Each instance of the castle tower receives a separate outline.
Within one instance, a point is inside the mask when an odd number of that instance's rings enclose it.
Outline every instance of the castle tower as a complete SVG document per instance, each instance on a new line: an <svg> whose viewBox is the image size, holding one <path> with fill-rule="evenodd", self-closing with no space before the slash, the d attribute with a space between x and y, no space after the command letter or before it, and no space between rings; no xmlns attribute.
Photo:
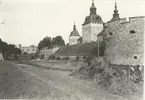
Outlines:
<svg viewBox="0 0 145 100"><path fill-rule="evenodd" d="M103 22L101 17L97 14L96 9L94 2L94 0L92 0L92 5L90 9L90 15L86 17L84 23L82 25L82 35L83 43L94 41L98 40L97 39L98 32L99 34L103 29Z"/></svg>
<svg viewBox="0 0 145 100"><path fill-rule="evenodd" d="M112 21L120 19L117 8L117 3L115 1L115 7L113 17L111 20Z"/></svg>
<svg viewBox="0 0 145 100"><path fill-rule="evenodd" d="M70 35L69 38L69 45L73 45L78 43L78 39L80 38L79 32L77 31L75 23L74 22L73 30Z"/></svg>

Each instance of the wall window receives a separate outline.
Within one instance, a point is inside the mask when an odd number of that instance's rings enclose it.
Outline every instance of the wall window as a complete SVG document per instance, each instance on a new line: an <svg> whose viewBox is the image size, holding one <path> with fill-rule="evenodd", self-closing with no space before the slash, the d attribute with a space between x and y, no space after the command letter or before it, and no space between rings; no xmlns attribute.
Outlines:
<svg viewBox="0 0 145 100"><path fill-rule="evenodd" d="M131 30L130 33L133 34L136 32L133 30Z"/></svg>
<svg viewBox="0 0 145 100"><path fill-rule="evenodd" d="M134 56L134 59L137 59L137 56Z"/></svg>
<svg viewBox="0 0 145 100"><path fill-rule="evenodd" d="M111 33L110 31L109 35L113 35L112 31Z"/></svg>

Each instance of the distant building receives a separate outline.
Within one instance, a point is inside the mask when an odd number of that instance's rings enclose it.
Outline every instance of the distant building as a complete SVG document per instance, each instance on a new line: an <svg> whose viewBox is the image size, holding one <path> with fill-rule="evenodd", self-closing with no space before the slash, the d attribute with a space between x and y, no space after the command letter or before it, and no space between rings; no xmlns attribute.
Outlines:
<svg viewBox="0 0 145 100"><path fill-rule="evenodd" d="M116 18L114 14L113 16L114 17L110 20L112 21L107 22L105 26L103 31L98 34L98 43L99 47L102 47L102 43L104 47L104 55L101 56L103 56L107 59L106 60L112 64L121 65L143 65L144 53L144 37L145 29L144 31L145 25L145 17L130 17L128 22L126 18L121 19L120 20L119 15L117 12L117 16ZM115 4L115 10L117 9L116 2ZM113 13L115 14L116 12Z"/></svg>
<svg viewBox="0 0 145 100"><path fill-rule="evenodd" d="M69 37L69 45L73 45L78 43L78 40L80 37L78 30L76 28L75 22L74 24L73 31L71 33Z"/></svg>
<svg viewBox="0 0 145 100"><path fill-rule="evenodd" d="M94 4L94 0L92 3L92 5L90 9L90 15L86 17L84 23L82 25L82 41L83 43L95 41L97 40L97 36L99 32L100 33L103 29L103 22L101 16L99 16L96 12L96 8Z"/></svg>
<svg viewBox="0 0 145 100"><path fill-rule="evenodd" d="M33 54L37 52L38 51L38 47L33 45L29 46L21 47L20 45L18 46L22 48L21 49L22 53L24 54L25 53L29 54Z"/></svg>

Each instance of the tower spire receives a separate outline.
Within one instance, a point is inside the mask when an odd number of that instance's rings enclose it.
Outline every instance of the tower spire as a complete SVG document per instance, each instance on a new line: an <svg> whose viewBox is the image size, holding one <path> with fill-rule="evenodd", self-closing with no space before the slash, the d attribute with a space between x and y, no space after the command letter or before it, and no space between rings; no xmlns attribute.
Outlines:
<svg viewBox="0 0 145 100"><path fill-rule="evenodd" d="M115 7L113 17L111 20L121 19L120 18L118 12L117 6L117 2L115 0Z"/></svg>
<svg viewBox="0 0 145 100"><path fill-rule="evenodd" d="M92 0L92 6L94 6L94 0Z"/></svg>
<svg viewBox="0 0 145 100"><path fill-rule="evenodd" d="M117 2L115 0L115 8L114 13L118 14L116 13L118 13L117 6Z"/></svg>
<svg viewBox="0 0 145 100"><path fill-rule="evenodd" d="M92 0L92 5L90 9L90 15L95 14L96 14L96 8L94 2L94 0Z"/></svg>
<svg viewBox="0 0 145 100"><path fill-rule="evenodd" d="M75 20L74 23L73 30L76 30Z"/></svg>

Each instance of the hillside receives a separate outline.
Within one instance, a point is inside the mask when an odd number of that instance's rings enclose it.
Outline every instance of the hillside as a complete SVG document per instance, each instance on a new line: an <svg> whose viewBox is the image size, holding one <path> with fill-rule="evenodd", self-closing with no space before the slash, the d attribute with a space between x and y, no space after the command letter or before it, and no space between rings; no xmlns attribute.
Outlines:
<svg viewBox="0 0 145 100"><path fill-rule="evenodd" d="M54 55L59 56L84 56L93 55L93 50L97 45L98 44L93 42L91 43L87 43L72 45L62 47L57 51L56 51Z"/></svg>

